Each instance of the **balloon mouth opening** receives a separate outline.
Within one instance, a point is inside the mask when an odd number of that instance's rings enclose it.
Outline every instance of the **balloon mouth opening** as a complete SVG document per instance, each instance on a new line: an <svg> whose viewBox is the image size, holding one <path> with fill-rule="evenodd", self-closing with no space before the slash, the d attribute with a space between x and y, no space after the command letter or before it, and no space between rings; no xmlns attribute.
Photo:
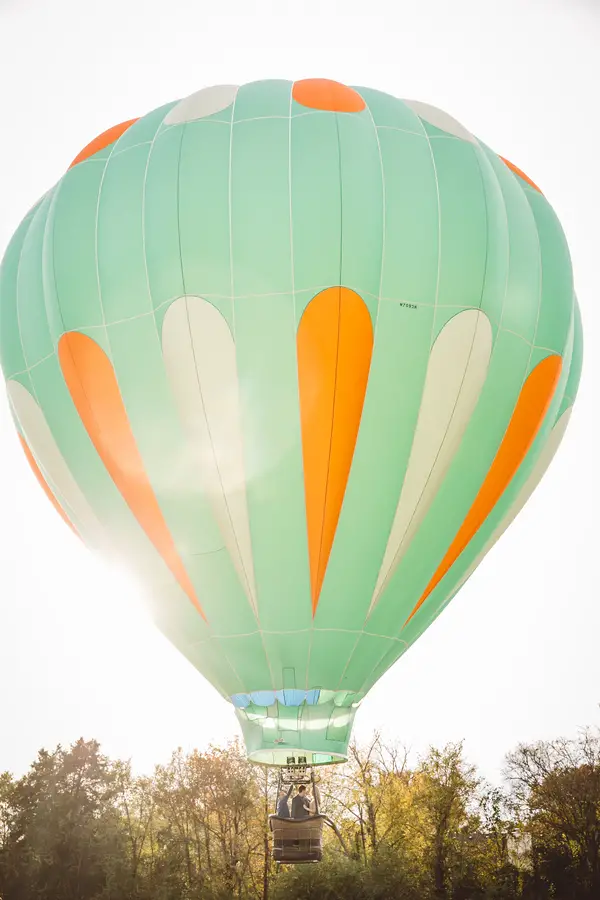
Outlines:
<svg viewBox="0 0 600 900"><path fill-rule="evenodd" d="M265 766L278 766L283 767L291 765L319 766L340 764L347 761L347 754L337 753L313 752L288 746L275 748L264 748L248 753L248 760L253 763Z"/></svg>
<svg viewBox="0 0 600 900"><path fill-rule="evenodd" d="M276 697L266 693L255 694L253 700L243 707L236 707L235 712L243 734L249 761L265 766L282 767L290 765L322 766L347 762L349 741L358 702L356 692L338 692L318 691L318 703L308 703L308 699L315 699L314 693L299 705L283 703ZM299 700L298 692L286 692L283 700ZM256 699L269 701L269 706L258 706ZM341 707L340 702L349 704Z"/></svg>

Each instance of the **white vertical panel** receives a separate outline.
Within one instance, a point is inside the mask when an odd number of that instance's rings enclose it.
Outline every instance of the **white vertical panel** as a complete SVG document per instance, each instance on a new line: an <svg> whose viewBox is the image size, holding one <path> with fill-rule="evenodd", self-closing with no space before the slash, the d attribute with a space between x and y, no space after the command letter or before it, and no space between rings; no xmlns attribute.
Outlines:
<svg viewBox="0 0 600 900"><path fill-rule="evenodd" d="M492 346L492 330L487 316L479 310L468 309L451 318L440 333L431 351L412 448L401 493L385 553L368 613L372 611L426 515L445 477L460 444L478 400L487 375Z"/></svg>
<svg viewBox="0 0 600 900"><path fill-rule="evenodd" d="M84 541L94 547L98 547L107 545L105 533L91 506L76 482L54 438L43 413L36 401L21 383L12 380L7 383L7 390L13 412L29 448L43 476L54 495L68 517L79 531Z"/></svg>
<svg viewBox="0 0 600 900"><path fill-rule="evenodd" d="M182 422L190 443L188 452L197 462L203 490L209 501L226 546L251 605L257 615L256 590L246 492L238 379L234 341L227 322L214 306L201 297L185 296L177 299L170 307L163 322L162 344L165 366Z"/></svg>

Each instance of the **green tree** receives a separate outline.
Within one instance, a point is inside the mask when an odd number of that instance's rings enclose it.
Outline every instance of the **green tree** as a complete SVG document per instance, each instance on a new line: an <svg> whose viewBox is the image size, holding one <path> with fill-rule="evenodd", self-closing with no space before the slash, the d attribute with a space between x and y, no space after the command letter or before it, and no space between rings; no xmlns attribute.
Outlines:
<svg viewBox="0 0 600 900"><path fill-rule="evenodd" d="M473 862L474 850L481 851L487 837L481 832L479 819L473 811L477 804L480 782L473 767L466 763L463 754L463 747L461 743L448 745L441 750L432 748L416 769L413 800L418 812L425 843L425 859L430 869L435 897L444 900L453 894L459 900L461 891L458 882L467 885L467 892L473 893L477 888Z"/></svg>
<svg viewBox="0 0 600 900"><path fill-rule="evenodd" d="M575 740L560 739L528 745L520 745L507 759L507 774L532 837L534 870L532 891L542 897L551 897L557 900L597 900L600 896L600 732L586 730Z"/></svg>
<svg viewBox="0 0 600 900"><path fill-rule="evenodd" d="M41 751L27 775L10 785L4 803L9 815L9 829L2 848L0 861L1 883L0 892L4 900L23 900L34 897L40 900L116 900L122 897L122 883L127 864L121 821L114 803L116 788L115 767L101 754L97 743L80 740L66 751L59 747L52 753Z"/></svg>

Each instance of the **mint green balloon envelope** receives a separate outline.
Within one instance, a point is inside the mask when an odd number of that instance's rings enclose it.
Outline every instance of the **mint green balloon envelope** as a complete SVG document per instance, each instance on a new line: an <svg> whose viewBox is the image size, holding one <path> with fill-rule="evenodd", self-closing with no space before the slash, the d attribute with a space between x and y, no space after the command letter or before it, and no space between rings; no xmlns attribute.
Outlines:
<svg viewBox="0 0 600 900"><path fill-rule="evenodd" d="M86 544L109 557L125 560L142 583L157 626L234 707L252 760L275 765L302 755L313 765L344 760L356 709L374 683L437 617L521 509L544 474L565 432L581 373L582 335L567 243L554 212L534 183L441 110L374 91L316 79L298 82L272 81L209 88L110 130L87 147L58 182L26 216L5 253L0 280L0 355L16 427L32 468L59 512Z"/></svg>

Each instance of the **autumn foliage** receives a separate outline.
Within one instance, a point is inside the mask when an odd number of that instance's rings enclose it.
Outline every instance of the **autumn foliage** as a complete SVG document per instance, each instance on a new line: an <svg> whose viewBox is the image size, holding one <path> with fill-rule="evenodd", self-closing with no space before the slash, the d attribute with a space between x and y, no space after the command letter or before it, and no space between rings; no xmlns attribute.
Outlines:
<svg viewBox="0 0 600 900"><path fill-rule="evenodd" d="M321 865L277 868L270 855L267 818L273 807L276 786L273 773L248 763L238 743L186 755L178 749L166 766L157 766L152 776L134 776L129 763L107 759L96 742L80 740L70 748L40 753L24 777L0 776L0 900L272 900L538 900L598 900L600 896L600 734L588 730L574 740L560 740L519 747L508 758L502 787L489 786L465 759L461 744L432 750L411 765L405 752L375 736L368 747L353 747L347 765L322 770L320 788L324 809L339 824L347 853L330 833Z"/></svg>

